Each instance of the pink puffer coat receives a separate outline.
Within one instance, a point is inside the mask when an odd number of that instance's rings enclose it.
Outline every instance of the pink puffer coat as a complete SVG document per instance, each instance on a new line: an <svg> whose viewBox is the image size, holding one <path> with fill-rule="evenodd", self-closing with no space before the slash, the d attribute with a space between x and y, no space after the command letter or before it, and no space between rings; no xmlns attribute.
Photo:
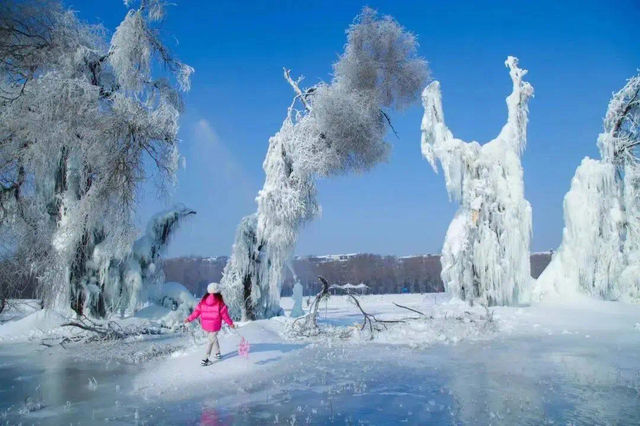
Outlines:
<svg viewBox="0 0 640 426"><path fill-rule="evenodd" d="M233 322L229 316L227 307L224 303L221 298L217 297L210 293L203 301L199 302L192 314L188 318L189 323L199 317L200 317L201 326L205 331L214 332L221 330L222 320L224 320L229 326L233 326Z"/></svg>

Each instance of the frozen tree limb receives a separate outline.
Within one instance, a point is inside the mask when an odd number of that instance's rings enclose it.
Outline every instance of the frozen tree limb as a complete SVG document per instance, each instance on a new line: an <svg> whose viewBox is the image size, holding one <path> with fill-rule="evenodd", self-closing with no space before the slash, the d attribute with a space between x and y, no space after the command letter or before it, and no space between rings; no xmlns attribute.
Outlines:
<svg viewBox="0 0 640 426"><path fill-rule="evenodd" d="M299 87L298 84L302 81L303 77L299 77L295 82L290 75L290 70L283 66L285 80L291 85L294 91L297 95L296 98L300 99L307 111L311 111L311 107L306 100L306 96Z"/></svg>
<svg viewBox="0 0 640 426"><path fill-rule="evenodd" d="M427 317L427 315L422 312L412 308L402 305L393 302L394 305L401 308L411 311L420 315L424 317ZM432 318L431 316L430 318Z"/></svg>
<svg viewBox="0 0 640 426"><path fill-rule="evenodd" d="M107 340L124 339L124 334L120 328L112 325L115 323L109 322L105 325L91 324L81 320L61 324L62 327L76 327L81 329L87 331L97 334L101 338Z"/></svg>
<svg viewBox="0 0 640 426"><path fill-rule="evenodd" d="M507 122L503 127L497 139L504 139L513 144L512 149L520 155L526 146L526 132L528 120L528 101L533 95L533 87L527 82L523 81L523 77L527 74L527 70L518 67L518 58L509 55L504 64L509 68L509 73L513 84L512 93L507 97L506 101L508 109L508 115Z"/></svg>
<svg viewBox="0 0 640 426"><path fill-rule="evenodd" d="M373 314L366 312L363 308L358 298L347 289L335 286L330 286L324 277L318 276L323 288L315 297L309 308L309 312L305 315L294 320L290 328L293 335L298 336L309 337L318 335L322 333L317 321L320 303L328 299L330 295L329 291L331 288L346 291L346 295L349 299L358 309L363 317L363 321L360 327L360 332L368 328L370 339L373 339L375 333L387 328L387 324L405 323L405 319L395 320L385 320L379 319Z"/></svg>
<svg viewBox="0 0 640 426"><path fill-rule="evenodd" d="M75 320L61 324L61 327L69 327L79 329L89 333L71 336L66 336L61 339L59 343L96 341L105 341L122 340L130 337L144 335L159 335L163 333L161 328L148 327L142 326L132 326L124 327L117 322L112 320L102 321L94 321L84 315ZM46 338L43 343L47 342Z"/></svg>
<svg viewBox="0 0 640 426"><path fill-rule="evenodd" d="M320 333L319 327L317 321L319 306L321 302L328 299L330 295L328 282L323 277L319 276L318 277L322 285L321 290L315 297L309 308L309 312L305 315L298 318L293 322L291 327L295 334L303 336L309 336L316 335Z"/></svg>
<svg viewBox="0 0 640 426"><path fill-rule="evenodd" d="M352 302L356 306L363 316L363 322L359 330L363 331L368 325L371 341L374 337L374 331L377 332L387 328L387 324L400 323L404 323L406 320L383 320L379 319L373 314L365 312L360 303L357 297L348 291L347 296Z"/></svg>

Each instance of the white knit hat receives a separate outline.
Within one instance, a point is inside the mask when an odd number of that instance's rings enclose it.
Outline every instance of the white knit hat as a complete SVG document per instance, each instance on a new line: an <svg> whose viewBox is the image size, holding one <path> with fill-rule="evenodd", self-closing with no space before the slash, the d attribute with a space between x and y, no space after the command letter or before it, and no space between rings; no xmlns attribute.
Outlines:
<svg viewBox="0 0 640 426"><path fill-rule="evenodd" d="M219 293L220 293L220 287L219 283L213 282L212 282L208 284L207 288L207 292L212 294Z"/></svg>

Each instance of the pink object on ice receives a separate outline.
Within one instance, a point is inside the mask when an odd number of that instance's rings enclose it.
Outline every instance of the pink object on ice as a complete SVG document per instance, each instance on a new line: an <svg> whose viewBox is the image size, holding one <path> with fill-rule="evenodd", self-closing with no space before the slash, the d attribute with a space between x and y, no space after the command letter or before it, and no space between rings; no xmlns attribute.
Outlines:
<svg viewBox="0 0 640 426"><path fill-rule="evenodd" d="M249 351L250 349L250 345L248 341L243 337L242 336L241 342L239 343L238 350L238 355L244 358L248 358Z"/></svg>

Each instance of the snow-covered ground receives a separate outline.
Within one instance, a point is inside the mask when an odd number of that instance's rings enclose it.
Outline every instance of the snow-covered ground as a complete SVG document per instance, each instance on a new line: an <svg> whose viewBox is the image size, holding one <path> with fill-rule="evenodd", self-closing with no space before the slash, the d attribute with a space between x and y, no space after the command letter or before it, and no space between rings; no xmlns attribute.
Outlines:
<svg viewBox="0 0 640 426"><path fill-rule="evenodd" d="M320 320L328 335L307 339L292 338L286 331L291 319L279 318L242 324L238 330L252 345L247 360L236 354L240 336L232 331L221 332L223 360L207 368L199 365L205 342L195 325L187 331L109 343L73 343L48 347L40 345L41 339L70 334L69 328L59 329L62 318L36 310L22 319L13 318L0 324L0 422L53 424L109 422L117 424L321 424L332 423L365 424L430 423L459 424L640 424L640 306L585 298L570 304L540 304L517 308L495 307L488 313L482 308L451 302L445 294L361 295L362 308L382 319L412 319L392 324L369 340L370 334L357 332L353 324L362 322L360 312L343 296L333 296L321 307ZM176 322L168 310L151 305L136 318L125 319L125 324L155 324ZM425 317L395 306L393 302L422 311ZM291 298L281 301L286 312L293 306Z"/></svg>

